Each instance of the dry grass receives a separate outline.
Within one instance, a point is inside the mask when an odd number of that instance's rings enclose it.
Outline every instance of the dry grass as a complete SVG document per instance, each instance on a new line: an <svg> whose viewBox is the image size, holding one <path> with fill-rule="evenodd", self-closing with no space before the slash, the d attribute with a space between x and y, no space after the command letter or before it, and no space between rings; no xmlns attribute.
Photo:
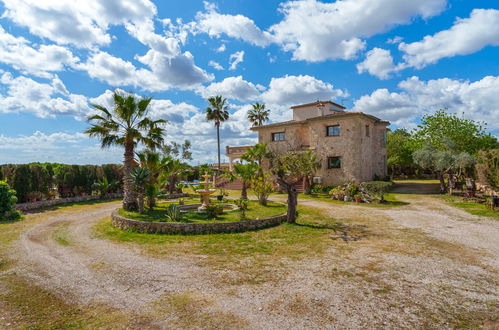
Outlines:
<svg viewBox="0 0 499 330"><path fill-rule="evenodd" d="M239 329L247 326L247 322L234 314L223 311L217 308L214 301L195 292L188 292L180 295L166 295L160 300L153 304L154 313L150 316L157 319L162 328L173 329Z"/></svg>

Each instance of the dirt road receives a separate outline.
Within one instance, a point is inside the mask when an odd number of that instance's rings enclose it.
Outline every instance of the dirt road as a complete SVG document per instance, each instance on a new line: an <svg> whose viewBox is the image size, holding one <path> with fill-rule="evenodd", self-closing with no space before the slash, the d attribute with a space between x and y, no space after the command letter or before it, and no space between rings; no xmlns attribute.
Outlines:
<svg viewBox="0 0 499 330"><path fill-rule="evenodd" d="M70 214L50 216L25 232L15 244L16 271L41 286L59 294L72 303L81 304L98 301L120 309L148 314L152 303L167 295L191 293L208 298L214 303L204 308L215 313L229 313L243 321L239 326L255 329L284 328L299 328L432 327L431 320L440 317L444 320L439 325L445 327L446 318L469 317L477 312L486 316L498 312L494 304L499 298L496 276L499 265L499 222L474 216L449 206L435 197L420 195L399 195L410 205L391 208L372 208L350 205L340 205L311 200L301 200L300 204L320 209L336 219L353 219L372 228L373 238L353 243L334 243L320 256L310 256L301 260L287 260L285 266L275 265L274 272L287 271L281 280L256 284L221 285L217 282L224 270L200 266L199 259L203 256L175 257L146 255L137 245L120 244L96 237L92 231L93 225L108 215L118 204L102 204L89 211L78 211ZM149 325L167 329L170 315L163 315Z"/></svg>

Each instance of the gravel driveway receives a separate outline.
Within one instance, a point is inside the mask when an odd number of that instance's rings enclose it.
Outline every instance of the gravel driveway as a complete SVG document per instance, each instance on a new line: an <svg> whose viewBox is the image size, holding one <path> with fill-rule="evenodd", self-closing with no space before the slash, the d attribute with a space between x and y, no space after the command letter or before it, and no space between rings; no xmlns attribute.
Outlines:
<svg viewBox="0 0 499 330"><path fill-rule="evenodd" d="M110 213L118 204L102 204L89 211L61 215L47 216L46 220L25 231L16 243L14 255L19 262L16 271L42 286L60 294L72 303L81 304L98 301L120 309L148 314L153 303L165 295L192 293L209 299L214 303L204 308L214 312L230 313L243 321L244 327L253 329L286 328L441 328L454 327L456 319L483 315L483 324L498 326L493 318L498 312L496 303L499 297L497 278L499 263L499 222L471 215L447 205L438 198L430 195L397 195L410 205L390 208L373 208L351 205L341 205L312 200L300 200L300 204L320 209L336 219L354 221L368 226L374 234L373 238L349 243L335 241L321 256L310 256L301 260L289 260L283 265L275 265L275 272L286 271L281 280L256 284L221 285L217 282L224 270L200 266L199 259L203 256L175 257L145 255L138 245L120 244L97 238L92 231L92 226ZM149 326L168 328L169 315L162 315ZM60 231L70 240L64 245L56 239Z"/></svg>

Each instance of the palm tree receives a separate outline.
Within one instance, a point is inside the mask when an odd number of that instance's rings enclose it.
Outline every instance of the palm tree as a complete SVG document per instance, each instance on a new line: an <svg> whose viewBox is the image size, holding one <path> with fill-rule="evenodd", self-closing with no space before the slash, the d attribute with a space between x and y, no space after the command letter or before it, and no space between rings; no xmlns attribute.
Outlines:
<svg viewBox="0 0 499 330"><path fill-rule="evenodd" d="M220 172L221 168L220 157L220 131L219 133L220 124L225 121L229 118L228 106L226 104L227 99L219 95L208 98L208 101L210 106L206 108L205 112L207 121L213 121L217 130L218 159L218 171Z"/></svg>
<svg viewBox="0 0 499 330"><path fill-rule="evenodd" d="M115 180L111 182L108 181L107 177L104 177L104 178L92 184L92 190L98 190L100 193L100 198L104 198L109 192L117 187L119 183Z"/></svg>
<svg viewBox="0 0 499 330"><path fill-rule="evenodd" d="M150 97L138 100L132 95L126 95L117 92L113 93L114 108L109 110L103 106L94 104L92 105L99 113L95 115L88 117L89 122L94 122L90 128L85 131L89 136L99 138L103 149L115 145L124 146L124 191L123 208L126 210L137 210L137 204L136 195L132 187L131 173L135 163L134 158L134 150L137 145L142 143L151 149L158 147L163 143L163 138L164 130L163 125L167 123L165 120L152 120L147 117L148 113L148 107L151 101Z"/></svg>
<svg viewBox="0 0 499 330"><path fill-rule="evenodd" d="M249 109L247 117L253 127L258 126L262 126L264 122L268 121L269 119L270 110L265 110L265 104L261 104L257 102L251 106L254 108L250 110Z"/></svg>
<svg viewBox="0 0 499 330"><path fill-rule="evenodd" d="M144 197L146 189L147 184L149 183L150 171L146 168L140 166L136 166L132 171L130 176L132 181L133 186L138 193L138 207L139 213L144 213Z"/></svg>
<svg viewBox="0 0 499 330"><path fill-rule="evenodd" d="M241 196L240 198L246 200L248 199L247 194L247 190L249 187L251 180L255 178L257 175L259 167L255 162L249 162L251 163L244 164L238 163L234 164L234 171L226 173L228 178L231 182L237 180L235 179L240 179L242 183Z"/></svg>
<svg viewBox="0 0 499 330"><path fill-rule="evenodd" d="M161 172L164 168L160 153L149 149L145 149L137 153L138 162L140 166L148 169L150 173L146 187L147 206L151 209L156 205L156 196L159 189L159 179Z"/></svg>

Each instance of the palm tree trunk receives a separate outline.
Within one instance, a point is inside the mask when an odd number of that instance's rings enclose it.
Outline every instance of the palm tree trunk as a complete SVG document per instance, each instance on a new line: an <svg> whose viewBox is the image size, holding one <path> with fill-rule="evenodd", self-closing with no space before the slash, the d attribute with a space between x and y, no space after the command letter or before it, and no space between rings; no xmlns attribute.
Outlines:
<svg viewBox="0 0 499 330"><path fill-rule="evenodd" d="M124 191L123 208L128 211L137 210L137 201L136 194L134 190L131 176L131 172L133 168L134 160L134 145L133 141L125 141L124 166L124 170L123 187Z"/></svg>
<svg viewBox="0 0 499 330"><path fill-rule="evenodd" d="M246 180L242 180L241 198L242 199L248 200L246 199L248 199L247 194L247 184Z"/></svg>
<svg viewBox="0 0 499 330"><path fill-rule="evenodd" d="M138 205L139 213L144 213L144 193L142 192L140 192L138 197Z"/></svg>
<svg viewBox="0 0 499 330"><path fill-rule="evenodd" d="M217 173L219 176L221 169L220 152L220 133L219 131L220 123L216 123L217 132L217 136L218 154L218 173Z"/></svg>

